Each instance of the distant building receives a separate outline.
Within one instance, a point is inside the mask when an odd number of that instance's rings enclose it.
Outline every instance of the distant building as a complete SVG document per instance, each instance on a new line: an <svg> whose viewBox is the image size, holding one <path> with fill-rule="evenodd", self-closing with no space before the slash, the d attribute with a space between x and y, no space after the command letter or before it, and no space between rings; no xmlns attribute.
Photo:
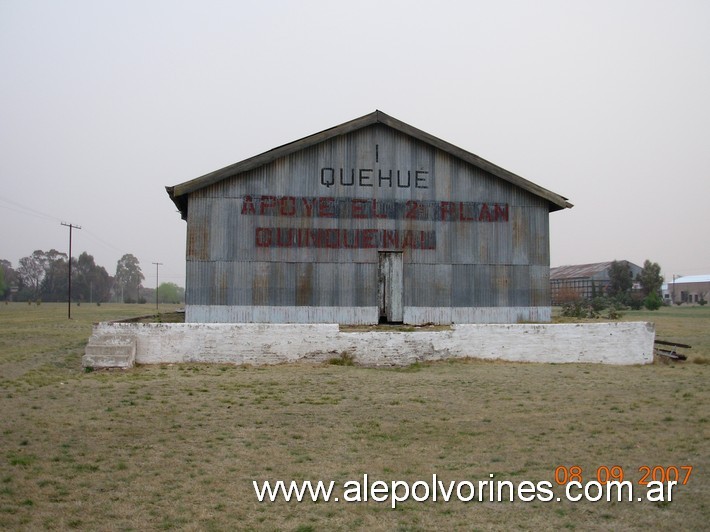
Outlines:
<svg viewBox="0 0 710 532"><path fill-rule="evenodd" d="M666 303L671 303L680 304L684 303L691 304L696 304L702 301L707 301L710 297L710 275L695 275L693 276L684 276L676 278L671 282L663 285L662 288L663 298Z"/></svg>
<svg viewBox="0 0 710 532"><path fill-rule="evenodd" d="M552 305L560 305L569 300L574 298L591 299L605 294L610 282L609 271L613 261L576 265L570 265L551 268L550 275L551 301ZM633 280L642 271L641 267L628 261L623 260L618 262L625 263L630 269Z"/></svg>

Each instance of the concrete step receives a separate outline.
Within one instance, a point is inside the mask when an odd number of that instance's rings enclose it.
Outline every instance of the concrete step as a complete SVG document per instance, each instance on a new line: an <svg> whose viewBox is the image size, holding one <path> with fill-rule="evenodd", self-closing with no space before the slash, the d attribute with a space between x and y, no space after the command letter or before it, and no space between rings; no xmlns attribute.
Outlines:
<svg viewBox="0 0 710 532"><path fill-rule="evenodd" d="M85 354L82 358L82 366L94 368L128 368L133 367L135 363L136 347L136 341L134 337L125 335L111 334L91 335L85 350Z"/></svg>

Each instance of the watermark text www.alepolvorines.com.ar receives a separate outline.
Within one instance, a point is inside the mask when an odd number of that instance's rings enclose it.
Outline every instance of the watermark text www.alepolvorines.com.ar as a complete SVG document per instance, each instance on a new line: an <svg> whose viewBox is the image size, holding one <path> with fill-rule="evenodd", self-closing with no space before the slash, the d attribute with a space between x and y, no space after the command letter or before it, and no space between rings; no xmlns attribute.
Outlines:
<svg viewBox="0 0 710 532"><path fill-rule="evenodd" d="M468 481L442 480L434 473L430 479L411 482L400 480L371 480L366 473L360 479L342 482L317 480L289 481L252 481L258 502L337 502L360 503L366 502L387 503L393 508L406 501L425 502L449 501L472 502L529 502L537 500L541 502L564 501L576 502L584 500L592 502L671 502L674 488L680 483L676 480L661 481L653 479L637 487L630 480L586 481L568 479L561 487L561 493L556 493L552 481L527 481L493 480L494 475L490 474L488 480Z"/></svg>

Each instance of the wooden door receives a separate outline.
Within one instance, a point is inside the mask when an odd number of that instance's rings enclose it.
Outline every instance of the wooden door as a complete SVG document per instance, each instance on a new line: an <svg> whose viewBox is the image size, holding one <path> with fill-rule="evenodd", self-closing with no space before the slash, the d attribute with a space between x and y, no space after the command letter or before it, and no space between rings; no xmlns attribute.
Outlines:
<svg viewBox="0 0 710 532"><path fill-rule="evenodd" d="M401 252L379 252L379 265L378 294L380 322L395 323L401 323L403 320L403 265Z"/></svg>

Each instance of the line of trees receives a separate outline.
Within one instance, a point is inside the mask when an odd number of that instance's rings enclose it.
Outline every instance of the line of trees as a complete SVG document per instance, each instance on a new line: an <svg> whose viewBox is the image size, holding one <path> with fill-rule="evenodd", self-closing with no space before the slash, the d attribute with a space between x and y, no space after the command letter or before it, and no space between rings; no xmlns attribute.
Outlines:
<svg viewBox="0 0 710 532"><path fill-rule="evenodd" d="M618 303L639 309L643 306L650 310L657 310L663 303L661 295L661 289L663 282L660 265L647 259L644 263L642 270L634 279L630 269L627 263L618 261L612 262L609 271L610 284L607 290L607 295ZM640 288L638 292L633 291L634 280L638 283Z"/></svg>
<svg viewBox="0 0 710 532"><path fill-rule="evenodd" d="M69 263L67 254L52 249L48 251L36 250L30 255L20 259L16 269L9 260L0 259L0 298L5 300L28 301L66 302L68 293L68 275ZM72 281L72 301L81 302L95 302L122 301L126 303L145 303L148 290L143 287L144 276L137 258L131 254L126 254L117 262L115 274L111 276L103 266L97 265L92 255L85 252L71 259ZM163 302L180 303L184 298L184 290L173 283L162 283L158 289L159 300Z"/></svg>
<svg viewBox="0 0 710 532"><path fill-rule="evenodd" d="M566 316L594 318L599 317L599 313L605 309L609 312L605 317L616 320L620 315L619 311L626 308L638 310L644 307L650 310L656 310L663 305L661 293L663 278L659 264L646 259L639 274L634 278L629 264L625 261L613 261L608 269L609 282L605 289L598 294L593 283L591 299L585 300L578 294L562 306L562 315ZM636 289L633 283L637 283Z"/></svg>

